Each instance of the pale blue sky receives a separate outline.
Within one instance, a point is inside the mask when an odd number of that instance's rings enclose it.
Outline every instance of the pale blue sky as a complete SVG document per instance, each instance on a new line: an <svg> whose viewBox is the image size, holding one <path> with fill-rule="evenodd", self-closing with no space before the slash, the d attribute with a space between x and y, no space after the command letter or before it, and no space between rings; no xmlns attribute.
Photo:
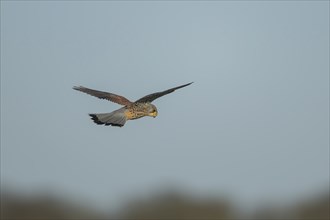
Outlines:
<svg viewBox="0 0 330 220"><path fill-rule="evenodd" d="M169 186L176 186L193 193L229 195L243 203L261 202L268 199L294 198L318 191L329 185L329 1L266 1L208 1L153 2L117 1L49 1L45 2L1 1L1 182L24 191L47 189L83 197L95 202L115 205L133 195L148 193ZM73 86L79 85L124 95L131 100L192 81L196 82L190 86L155 101L160 114L156 119L148 118L128 122L123 128L99 126L92 123L87 113L110 112L120 106L72 90Z"/></svg>

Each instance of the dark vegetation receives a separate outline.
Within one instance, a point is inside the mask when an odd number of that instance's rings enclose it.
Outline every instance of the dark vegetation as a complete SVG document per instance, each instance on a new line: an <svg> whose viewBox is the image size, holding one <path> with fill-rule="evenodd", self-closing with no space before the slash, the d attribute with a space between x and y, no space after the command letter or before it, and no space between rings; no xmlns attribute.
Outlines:
<svg viewBox="0 0 330 220"><path fill-rule="evenodd" d="M1 194L1 219L63 219L162 219L251 219L316 219L329 219L329 193L322 193L312 198L310 197L288 205L284 208L276 205L263 205L257 209L244 214L241 210L237 209L234 204L227 199L216 198L198 198L183 194L174 191L160 193L144 198L137 198L127 203L115 212L107 212L98 210L87 203L72 201L52 195L41 194L26 197L13 193L5 192Z"/></svg>

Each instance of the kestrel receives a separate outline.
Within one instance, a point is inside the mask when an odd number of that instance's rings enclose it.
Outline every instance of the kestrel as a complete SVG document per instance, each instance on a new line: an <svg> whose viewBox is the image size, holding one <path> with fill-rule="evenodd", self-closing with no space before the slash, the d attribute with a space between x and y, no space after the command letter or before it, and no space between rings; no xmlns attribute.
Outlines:
<svg viewBox="0 0 330 220"><path fill-rule="evenodd" d="M129 101L128 99L122 96L107 92L99 91L91 89L81 86L73 87L73 89L83 92L101 99L105 99L124 106L124 107L109 113L89 114L91 118L96 124L103 125L109 125L123 127L127 120L132 120L140 118L146 116L155 117L159 114L155 105L151 104L151 102L158 98L173 92L178 89L185 87L193 83L192 82L187 84L176 87L160 92L153 93L145 96L141 98L134 102Z"/></svg>

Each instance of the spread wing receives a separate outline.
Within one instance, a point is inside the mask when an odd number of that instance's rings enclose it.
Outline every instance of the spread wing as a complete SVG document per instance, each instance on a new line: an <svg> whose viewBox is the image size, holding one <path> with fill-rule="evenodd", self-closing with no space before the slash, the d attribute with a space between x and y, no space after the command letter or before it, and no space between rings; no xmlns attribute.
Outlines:
<svg viewBox="0 0 330 220"><path fill-rule="evenodd" d="M101 99L105 99L116 103L122 105L128 105L132 103L132 102L125 98L126 97L121 96L111 93L100 91L95 90L91 89L81 86L76 86L72 88L74 89L83 92Z"/></svg>
<svg viewBox="0 0 330 220"><path fill-rule="evenodd" d="M155 93L151 94L148 95L143 97L136 101L135 100L136 104L138 102L140 103L151 102L158 98L173 92L178 89L185 87L193 83L192 81L191 83L190 83L176 87L160 92Z"/></svg>

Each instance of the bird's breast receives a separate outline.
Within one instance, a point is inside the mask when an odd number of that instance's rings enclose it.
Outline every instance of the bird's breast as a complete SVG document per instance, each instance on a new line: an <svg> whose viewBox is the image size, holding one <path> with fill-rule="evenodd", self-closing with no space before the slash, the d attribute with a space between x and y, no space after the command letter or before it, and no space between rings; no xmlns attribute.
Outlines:
<svg viewBox="0 0 330 220"><path fill-rule="evenodd" d="M136 105L131 105L133 106L128 106L124 114L125 114L125 115L127 119L127 120L131 120L136 119L143 117L147 115L144 108L142 106Z"/></svg>

